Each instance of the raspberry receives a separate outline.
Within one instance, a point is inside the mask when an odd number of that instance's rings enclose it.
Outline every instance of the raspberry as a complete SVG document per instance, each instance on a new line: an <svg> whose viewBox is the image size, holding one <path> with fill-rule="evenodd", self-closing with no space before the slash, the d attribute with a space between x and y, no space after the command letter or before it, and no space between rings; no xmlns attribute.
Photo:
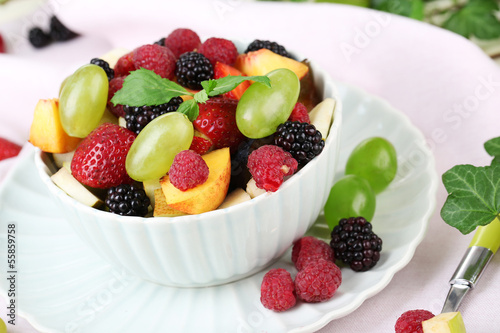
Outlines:
<svg viewBox="0 0 500 333"><path fill-rule="evenodd" d="M18 155L22 147L6 139L2 138L0 138L0 161L1 161L5 159L13 157Z"/></svg>
<svg viewBox="0 0 500 333"><path fill-rule="evenodd" d="M334 294L342 282L341 269L332 262L324 259L320 259L304 267L297 275L295 279L295 286L297 297L303 301L311 303L322 302L330 299Z"/></svg>
<svg viewBox="0 0 500 333"><path fill-rule="evenodd" d="M303 123L306 123L311 124L307 109L302 103L298 102L297 102L288 120L293 122L296 121Z"/></svg>
<svg viewBox="0 0 500 333"><path fill-rule="evenodd" d="M284 180L284 177L294 174L297 169L298 165L297 161L292 157L290 153L286 152L281 148L273 145L265 145L253 151L249 156L247 165L250 172L256 183L257 187L265 190L274 192L280 187Z"/></svg>
<svg viewBox="0 0 500 333"><path fill-rule="evenodd" d="M58 41L66 41L74 38L78 36L78 34L70 30L64 25L62 24L56 16L52 16L50 22L50 35L53 40Z"/></svg>
<svg viewBox="0 0 500 333"><path fill-rule="evenodd" d="M298 271L302 270L306 266L310 263L316 261L320 259L328 260L334 262L334 253L330 246L325 242L309 235L298 240L294 245L292 251L292 260L295 264Z"/></svg>
<svg viewBox="0 0 500 333"><path fill-rule="evenodd" d="M247 53L251 51L256 51L263 48L268 49L277 54L281 55L285 57L291 58L291 57L285 48L281 45L275 42L273 42L265 40L254 40L247 48L244 53Z"/></svg>
<svg viewBox="0 0 500 333"><path fill-rule="evenodd" d="M164 46L168 48L172 51L176 58L178 58L184 53L192 51L196 49L201 45L201 41L198 35L194 31L187 29L180 28L175 30L168 35L163 41Z"/></svg>
<svg viewBox="0 0 500 333"><path fill-rule="evenodd" d="M114 67L115 77L115 78L121 76L127 76L130 72L135 70L136 69L134 65L132 57L134 53L130 52L120 57Z"/></svg>
<svg viewBox="0 0 500 333"><path fill-rule="evenodd" d="M108 97L108 102L107 104L109 111L117 117L125 117L125 113L123 109L123 105L117 104L115 107L114 105L111 101L112 98L116 92L122 88L125 77L123 76L119 76L121 77L116 77L110 80L109 82Z"/></svg>
<svg viewBox="0 0 500 333"><path fill-rule="evenodd" d="M92 64L94 64L101 67L105 72L108 78L108 82L109 81L114 78L114 71L111 67L110 69L109 63L104 60L98 58L94 58L89 62Z"/></svg>
<svg viewBox="0 0 500 333"><path fill-rule="evenodd" d="M411 310L402 314L398 319L395 325L395 333L422 333L423 331L422 322L429 319L433 318L434 314L426 310Z"/></svg>
<svg viewBox="0 0 500 333"><path fill-rule="evenodd" d="M30 43L36 48L41 48L46 46L52 42L51 37L48 35L41 29L37 27L33 27L35 28L30 29L28 38Z"/></svg>
<svg viewBox="0 0 500 333"><path fill-rule="evenodd" d="M274 144L281 147L286 151L292 154L293 157L297 160L299 164L303 166L305 165L322 152L325 144L321 133L317 131L314 125L305 123L286 121L286 122L278 126L277 130L274 135Z"/></svg>
<svg viewBox="0 0 500 333"><path fill-rule="evenodd" d="M261 302L265 308L278 312L281 312L287 310L296 304L295 289L294 283L289 272L284 269L278 268L280 269L273 269L266 273L261 284Z"/></svg>
<svg viewBox="0 0 500 333"><path fill-rule="evenodd" d="M1 34L0 37L0 53L6 53L6 50L5 45Z"/></svg>
<svg viewBox="0 0 500 333"><path fill-rule="evenodd" d="M162 77L162 78L173 79L175 75L175 65L176 59L174 54L168 48L155 44L146 44L134 50L132 56L132 60L136 70L140 68L151 70Z"/></svg>
<svg viewBox="0 0 500 333"><path fill-rule="evenodd" d="M205 56L200 53L194 52L187 52L180 56L176 63L175 74L179 83L185 87L196 90L202 89L201 82L207 80L212 79L214 74L213 67L209 60Z"/></svg>
<svg viewBox="0 0 500 333"><path fill-rule="evenodd" d="M210 61L213 66L215 66L216 62L219 62L230 65L234 64L238 55L237 49L233 42L229 40L221 38L209 38L202 44L198 50L198 52L204 55Z"/></svg>
<svg viewBox="0 0 500 333"><path fill-rule="evenodd" d="M76 150L71 163L71 171L73 176L80 182L85 185L96 188L108 188L117 186L124 183L132 183L132 179L128 175L125 168L125 162L127 154L136 136L133 132L114 124L108 123L104 123L98 127L85 138L81 141Z"/></svg>
<svg viewBox="0 0 500 333"><path fill-rule="evenodd" d="M175 157L168 173L172 185L182 191L188 190L204 183L208 179L209 169L206 163L200 155L193 151L189 150L185 150L178 153Z"/></svg>
<svg viewBox="0 0 500 333"><path fill-rule="evenodd" d="M105 201L106 205L112 213L124 216L140 216L144 217L148 212L148 208L150 204L150 200L143 189L135 185L121 184L122 185L108 189Z"/></svg>
<svg viewBox="0 0 500 333"><path fill-rule="evenodd" d="M373 232L371 223L362 217L351 218L347 219L341 219L338 224L333 230L331 234L331 240L330 245L334 251L336 258L341 260L355 271L367 271L374 267L380 258L380 252L382 249L382 240Z"/></svg>

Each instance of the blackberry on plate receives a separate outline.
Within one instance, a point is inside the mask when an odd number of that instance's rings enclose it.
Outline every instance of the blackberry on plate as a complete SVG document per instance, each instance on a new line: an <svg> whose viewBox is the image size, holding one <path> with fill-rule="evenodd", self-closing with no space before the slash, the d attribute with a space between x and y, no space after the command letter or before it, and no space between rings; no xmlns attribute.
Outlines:
<svg viewBox="0 0 500 333"><path fill-rule="evenodd" d="M213 67L209 60L205 56L200 53L194 52L186 52L180 56L176 63L175 75L176 75L178 81L181 85L190 89L198 90L202 89L201 82L207 80L212 79L214 75Z"/></svg>
<svg viewBox="0 0 500 333"><path fill-rule="evenodd" d="M41 48L50 44L52 40L50 36L46 34L43 30L37 27L33 27L35 28L30 29L28 38L30 43L36 48Z"/></svg>
<svg viewBox="0 0 500 333"><path fill-rule="evenodd" d="M250 43L244 53L247 53L252 51L256 51L264 48L270 50L275 53L285 57L292 58L292 57L283 46L275 42L264 40L259 40L257 39Z"/></svg>
<svg viewBox="0 0 500 333"><path fill-rule="evenodd" d="M105 72L108 78L108 81L112 80L114 77L114 71L111 67L110 69L109 63L104 60L98 58L94 58L89 62L102 68Z"/></svg>
<svg viewBox="0 0 500 333"><path fill-rule="evenodd" d="M128 129L137 134L151 121L159 116L164 114L168 112L173 112L177 110L179 106L183 101L181 97L174 97L169 102L160 105L152 106L142 106L136 107L125 105L123 109L125 113L125 117L127 128Z"/></svg>
<svg viewBox="0 0 500 333"><path fill-rule="evenodd" d="M70 30L63 24L62 24L56 16L52 16L50 22L50 35L54 40L59 41L66 41L74 38L78 36L78 34Z"/></svg>
<svg viewBox="0 0 500 333"><path fill-rule="evenodd" d="M316 129L314 125L306 123L302 123L297 121L286 121L286 122L278 126L277 130L274 135L274 144L289 152L297 160L300 165L304 166L316 156L320 154L324 147L324 142L322 139L322 134Z"/></svg>
<svg viewBox="0 0 500 333"><path fill-rule="evenodd" d="M122 184L118 186L108 189L105 201L106 206L109 208L110 212L120 215L127 216L140 216L144 217L148 212L148 208L150 204L150 200L143 189L136 185Z"/></svg>
<svg viewBox="0 0 500 333"><path fill-rule="evenodd" d="M367 271L374 267L380 258L380 252L382 249L382 240L373 232L371 223L362 217L353 217L346 219L341 219L339 223L333 230L331 234L331 240L330 245L334 251L335 257L351 267L355 271Z"/></svg>

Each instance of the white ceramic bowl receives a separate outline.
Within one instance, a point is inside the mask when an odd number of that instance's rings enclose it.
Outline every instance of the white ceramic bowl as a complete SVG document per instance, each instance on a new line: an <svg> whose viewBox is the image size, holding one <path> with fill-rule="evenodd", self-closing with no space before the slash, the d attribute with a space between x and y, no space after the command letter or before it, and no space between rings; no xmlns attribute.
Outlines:
<svg viewBox="0 0 500 333"><path fill-rule="evenodd" d="M88 207L71 198L51 181L53 167L44 152L35 155L35 162L41 178L53 195L55 200L80 238L108 262L144 279L165 285L183 287L202 287L216 285L238 280L261 270L275 261L299 238L304 234L317 218L326 201L333 182L339 150L340 131L342 119L342 106L333 81L324 71L311 64L316 84L323 98L332 97L337 101L333 122L323 152L290 178L274 193L269 192L251 200L234 206L197 215L190 215L170 218L166 217L153 218L125 217Z"/></svg>

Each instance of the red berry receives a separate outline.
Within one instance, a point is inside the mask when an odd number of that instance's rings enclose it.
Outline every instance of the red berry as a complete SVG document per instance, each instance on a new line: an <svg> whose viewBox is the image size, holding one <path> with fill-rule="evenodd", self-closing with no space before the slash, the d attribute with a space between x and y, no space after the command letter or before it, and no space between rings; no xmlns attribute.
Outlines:
<svg viewBox="0 0 500 333"><path fill-rule="evenodd" d="M127 154L136 136L133 132L114 124L106 123L101 125L84 138L77 147L71 163L71 170L74 177L83 184L95 188L108 188L117 186L123 183L132 183L132 179L128 175L125 168L125 162Z"/></svg>
<svg viewBox="0 0 500 333"><path fill-rule="evenodd" d="M430 311L424 310L418 309L420 310L411 310L404 313L399 317L395 325L395 333L422 333L423 331L422 322L426 320L430 319L435 316Z"/></svg>
<svg viewBox="0 0 500 333"><path fill-rule="evenodd" d="M295 264L298 271L302 270L306 265L317 260L321 259L328 260L334 262L334 253L331 247L325 242L309 235L298 240L294 245L292 251L292 260Z"/></svg>
<svg viewBox="0 0 500 333"><path fill-rule="evenodd" d="M219 98L213 98L204 103L199 103L199 114L193 123L195 129L211 140L213 149L218 149L226 147L230 147L232 152L236 150L238 146L245 138L241 133L237 127L235 115L237 104L238 102L235 100Z"/></svg>
<svg viewBox="0 0 500 333"><path fill-rule="evenodd" d="M130 72L135 70L136 69L133 63L132 57L133 53L131 52L127 54L126 54L119 58L117 62L114 67L114 68L115 77L124 76L128 76Z"/></svg>
<svg viewBox="0 0 500 333"><path fill-rule="evenodd" d="M22 147L6 139L2 138L0 138L0 161L9 158L14 157L18 155Z"/></svg>
<svg viewBox="0 0 500 333"><path fill-rule="evenodd" d="M261 284L261 304L268 309L278 312L287 310L296 304L295 290L294 283L289 272L284 269L278 268L280 269L273 269L266 273Z"/></svg>
<svg viewBox="0 0 500 333"><path fill-rule="evenodd" d="M220 62L216 62L214 69L214 79L217 79L231 75L235 76L244 75L239 70L229 65ZM227 93L223 94L224 97L239 100L243 94L250 85L250 81L245 81L240 83L237 87Z"/></svg>
<svg viewBox="0 0 500 333"><path fill-rule="evenodd" d="M232 41L226 39L213 37L208 39L199 47L198 52L202 54L209 59L213 66L218 62L223 63L229 65L233 65L238 57L238 52L236 47Z"/></svg>
<svg viewBox="0 0 500 333"><path fill-rule="evenodd" d="M310 120L307 109L302 103L298 102L297 102L288 120L291 121L298 121L304 123L309 123L310 125Z"/></svg>
<svg viewBox="0 0 500 333"><path fill-rule="evenodd" d="M175 68L176 58L170 49L156 44L147 44L138 48L133 51L132 60L136 70L142 68L154 71L154 72L162 77L162 78L173 79L175 75Z"/></svg>
<svg viewBox="0 0 500 333"><path fill-rule="evenodd" d="M115 115L117 117L125 117L125 113L123 109L123 105L117 104L119 105L114 106L114 104L110 102L110 101L116 92L122 88L125 77L123 76L119 76L121 77L116 77L109 81L108 100L107 106L111 113Z"/></svg>
<svg viewBox="0 0 500 333"><path fill-rule="evenodd" d="M1 34L0 36L0 53L6 53L5 45Z"/></svg>
<svg viewBox="0 0 500 333"><path fill-rule="evenodd" d="M332 297L340 285L342 280L341 272L340 268L330 261L322 259L320 259L306 266L298 273L295 279L295 285L297 297L303 301L312 303L321 302L328 300Z"/></svg>
<svg viewBox="0 0 500 333"><path fill-rule="evenodd" d="M298 164L296 160L292 157L290 153L286 152L280 147L272 145L264 145L253 151L249 156L247 166L252 176L256 182L256 186L259 188L274 192L280 187L284 180L284 177L294 174L297 169Z"/></svg>
<svg viewBox="0 0 500 333"><path fill-rule="evenodd" d="M180 28L175 30L166 37L164 43L165 47L169 48L177 59L182 53L193 51L201 46L201 41L198 35L194 31L187 29Z"/></svg>
<svg viewBox="0 0 500 333"><path fill-rule="evenodd" d="M205 183L209 175L209 169L206 163L198 153L190 150L185 150L180 152L175 156L172 164L168 172L170 181L175 187L182 191L185 191Z"/></svg>
<svg viewBox="0 0 500 333"><path fill-rule="evenodd" d="M208 152L212 146L212 142L209 140L195 135L193 138L191 145L189 149L194 151L199 154L202 155Z"/></svg>

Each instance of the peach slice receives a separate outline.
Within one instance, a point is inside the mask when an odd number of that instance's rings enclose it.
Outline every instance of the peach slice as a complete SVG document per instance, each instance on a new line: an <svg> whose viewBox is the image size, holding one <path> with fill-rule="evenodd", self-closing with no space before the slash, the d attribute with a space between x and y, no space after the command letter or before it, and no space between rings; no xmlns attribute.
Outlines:
<svg viewBox="0 0 500 333"><path fill-rule="evenodd" d="M278 68L286 68L291 70L301 79L308 73L309 67L303 63L297 61L293 59L281 56L267 49L259 49L261 50L249 52L245 54L240 54L237 59L235 65L236 68L248 76L264 75Z"/></svg>

